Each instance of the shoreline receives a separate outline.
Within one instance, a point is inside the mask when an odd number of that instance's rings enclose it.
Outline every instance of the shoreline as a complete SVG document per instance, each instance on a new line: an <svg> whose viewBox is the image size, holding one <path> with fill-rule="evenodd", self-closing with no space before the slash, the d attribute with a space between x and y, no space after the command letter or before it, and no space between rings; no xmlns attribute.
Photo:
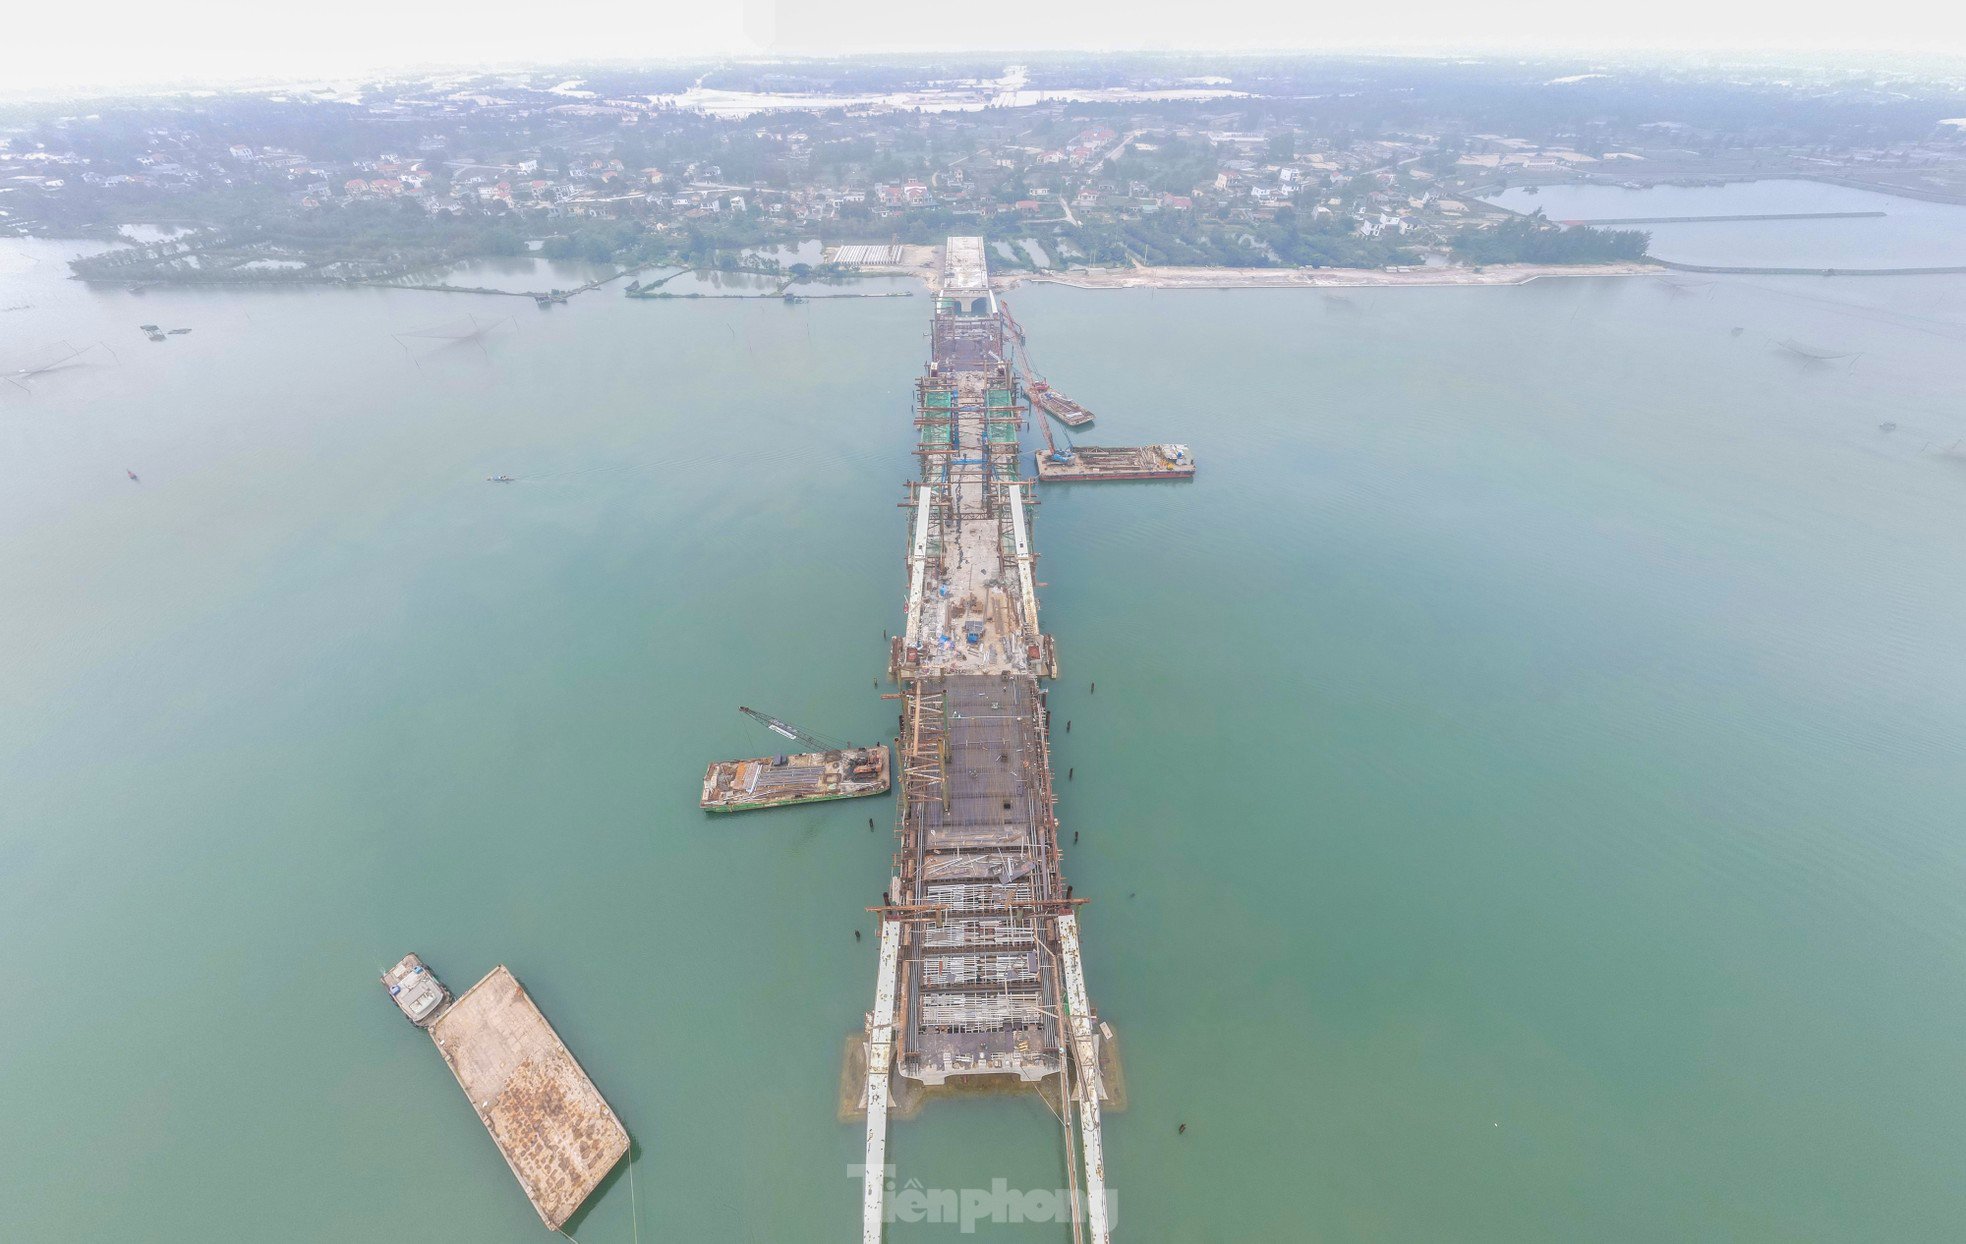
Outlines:
<svg viewBox="0 0 1966 1244"><path fill-rule="evenodd" d="M1696 187L1708 183L1723 185L1770 181L1792 181L1813 182L1911 200L1966 206L1966 195L1936 188L1879 182L1841 172L1809 170L1750 170L1716 171L1679 169L1663 171L1621 167L1616 177L1637 182L1646 190L1666 186ZM1481 180L1462 186L1443 187L1443 193L1451 192L1456 199L1515 215L1527 214L1489 201L1481 196L1534 186L1542 188L1606 186L1610 183L1599 168L1597 175L1520 174L1507 181Z"/></svg>
<svg viewBox="0 0 1966 1244"><path fill-rule="evenodd" d="M1614 263L1583 265L1555 265L1535 264L1487 265L1479 270L1470 267L1416 268L1405 272L1376 269L1342 269L1146 267L1051 274L1005 273L995 278L1006 286L1027 283L1057 284L1083 289L1203 289L1348 288L1410 286L1516 286L1549 276L1656 276L1668 270L1656 263Z"/></svg>

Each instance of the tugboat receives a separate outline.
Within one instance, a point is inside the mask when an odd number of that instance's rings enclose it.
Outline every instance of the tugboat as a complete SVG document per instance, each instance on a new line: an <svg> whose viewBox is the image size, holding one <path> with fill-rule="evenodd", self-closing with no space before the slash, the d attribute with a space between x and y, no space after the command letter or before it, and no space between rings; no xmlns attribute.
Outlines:
<svg viewBox="0 0 1966 1244"><path fill-rule="evenodd" d="M381 979L398 1008L412 1024L427 1030L453 1002L450 992L423 963L417 954L411 953L382 975Z"/></svg>

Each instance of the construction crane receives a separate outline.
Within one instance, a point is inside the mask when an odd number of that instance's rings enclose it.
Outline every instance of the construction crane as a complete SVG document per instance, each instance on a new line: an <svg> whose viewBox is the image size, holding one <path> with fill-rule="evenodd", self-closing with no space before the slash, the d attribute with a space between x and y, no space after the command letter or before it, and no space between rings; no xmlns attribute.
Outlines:
<svg viewBox="0 0 1966 1244"><path fill-rule="evenodd" d="M1061 429L1060 433L1066 441L1066 448L1061 451L1054 447L1051 452L1051 460L1056 463L1070 463L1076 459L1076 445L1071 436L1069 430Z"/></svg>
<svg viewBox="0 0 1966 1244"><path fill-rule="evenodd" d="M1043 377L1035 368L1030 358L1028 345L1024 331L1014 320L1009 320L1007 309L1004 316L1013 330L1008 337L1009 349L1005 352L1013 356L1007 360L1022 371L1027 381L1043 382Z"/></svg>
<svg viewBox="0 0 1966 1244"><path fill-rule="evenodd" d="M1000 315L1011 337L1020 345L1024 343L1026 339L1025 331L1012 315L1007 302L1000 298L998 303Z"/></svg>
<svg viewBox="0 0 1966 1244"><path fill-rule="evenodd" d="M1044 455L1045 460L1055 464L1066 464L1074 461L1076 446L1072 441L1068 430L1061 429L1061 433L1065 438L1067 447L1062 450L1055 443L1049 420L1043 412L1039 411L1034 418L1042 434L1046 447Z"/></svg>
<svg viewBox="0 0 1966 1244"><path fill-rule="evenodd" d="M1042 409L1034 411L1033 421L1037 426L1045 443L1044 460L1060 464L1072 461L1073 455L1069 433L1065 433L1069 449L1061 451L1055 443L1049 420ZM1019 369L1024 386L1028 394L1034 382L1041 388L1044 384L1042 378L1031 365L1026 347L1012 352L1019 357L1013 360L1013 366L1021 359ZM1021 329L1017 341L1021 344Z"/></svg>
<svg viewBox="0 0 1966 1244"><path fill-rule="evenodd" d="M1032 364L1022 328L1009 319L1008 310L1003 308L1005 319L1015 328L1011 364L1019 369L1027 393L1050 389L1049 385ZM1067 447L1061 450L1054 440L1050 421L1044 409L1034 409L1033 418L1045 442L1044 460L1056 464L1067 464L1074 461L1076 448L1068 431L1063 431Z"/></svg>
<svg viewBox="0 0 1966 1244"><path fill-rule="evenodd" d="M775 717L744 706L739 706L739 711L757 721L767 729L789 740L804 743L819 751L838 751L843 749L840 744L809 732Z"/></svg>

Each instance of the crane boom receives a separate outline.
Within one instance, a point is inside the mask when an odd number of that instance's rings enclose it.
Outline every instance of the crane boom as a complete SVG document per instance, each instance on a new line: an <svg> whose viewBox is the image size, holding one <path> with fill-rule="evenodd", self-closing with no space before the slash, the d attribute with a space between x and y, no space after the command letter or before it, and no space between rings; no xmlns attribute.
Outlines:
<svg viewBox="0 0 1966 1244"><path fill-rule="evenodd" d="M1040 389L1046 387L1041 376L1031 364L1022 329L1010 320L1007 307L1003 311L1004 319L1015 329L1012 352L1027 392L1031 391L1033 380ZM1047 460L1054 462L1068 462L1073 455L1071 451L1061 453L1054 440L1049 420L1043 409L1034 407L1033 418L1045 443ZM1067 433L1068 446L1072 443Z"/></svg>
<svg viewBox="0 0 1966 1244"><path fill-rule="evenodd" d="M739 711L757 721L767 729L790 740L805 743L821 751L838 750L836 746L811 733L780 719L744 706L739 706Z"/></svg>

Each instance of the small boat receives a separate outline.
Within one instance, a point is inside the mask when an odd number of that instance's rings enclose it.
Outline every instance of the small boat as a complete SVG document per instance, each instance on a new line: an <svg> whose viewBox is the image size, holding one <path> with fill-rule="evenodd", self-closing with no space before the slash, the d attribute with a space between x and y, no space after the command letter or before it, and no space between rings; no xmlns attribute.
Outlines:
<svg viewBox="0 0 1966 1244"><path fill-rule="evenodd" d="M174 328L166 331L168 331L168 335L186 335L194 331L190 328Z"/></svg>
<svg viewBox="0 0 1966 1244"><path fill-rule="evenodd" d="M129 480L135 482L140 482L139 476L133 471L126 468L126 474Z"/></svg>
<svg viewBox="0 0 1966 1244"><path fill-rule="evenodd" d="M487 482L502 483L507 483L516 482L516 478L509 475L503 474L491 477L487 477Z"/></svg>
<svg viewBox="0 0 1966 1244"><path fill-rule="evenodd" d="M148 333L154 333L158 331L160 326L155 324L139 325L141 331Z"/></svg>
<svg viewBox="0 0 1966 1244"><path fill-rule="evenodd" d="M410 953L382 975L381 980L404 1016L418 1028L429 1028L453 1001L451 993L415 953Z"/></svg>
<svg viewBox="0 0 1966 1244"><path fill-rule="evenodd" d="M1898 425L1893 421L1886 421L1879 425L1879 430L1888 433L1897 430Z"/></svg>

